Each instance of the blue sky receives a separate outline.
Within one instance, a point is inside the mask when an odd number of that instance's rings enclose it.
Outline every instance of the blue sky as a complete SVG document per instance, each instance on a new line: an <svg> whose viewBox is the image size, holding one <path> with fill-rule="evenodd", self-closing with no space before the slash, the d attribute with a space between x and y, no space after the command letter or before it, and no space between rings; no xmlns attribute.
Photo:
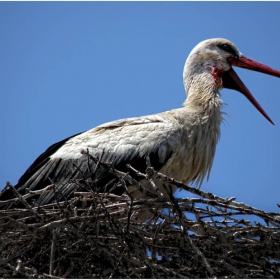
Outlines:
<svg viewBox="0 0 280 280"><path fill-rule="evenodd" d="M122 118L146 115L181 107L186 97L182 80L183 67L188 54L196 44L205 39L219 37L230 39L244 55L274 68L280 70L279 40L280 18L280 2L116 2L0 2L0 71L1 81L0 124L1 134L0 189L9 180L13 185L34 160L52 144L69 136L106 122ZM275 203L280 203L280 159L280 79L244 69L234 68L238 74L274 122L274 127L238 92L227 90L221 92L225 104L226 120L221 128L222 132L210 178L202 184L202 190L224 197L236 197L238 201L269 211L279 211ZM185 195L182 191L179 196Z"/></svg>

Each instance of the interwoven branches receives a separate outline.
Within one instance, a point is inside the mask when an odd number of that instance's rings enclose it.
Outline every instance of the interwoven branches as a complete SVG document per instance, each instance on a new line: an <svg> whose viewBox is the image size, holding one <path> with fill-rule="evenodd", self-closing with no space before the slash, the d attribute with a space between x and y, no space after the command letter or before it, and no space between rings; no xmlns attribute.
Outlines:
<svg viewBox="0 0 280 280"><path fill-rule="evenodd" d="M38 207L32 205L26 200L38 195L38 191L21 196L11 185L7 186L13 189L15 193L14 201L20 201L23 207L0 211L0 278L7 278L130 278L211 278L215 277L244 278L280 278L280 213L270 213L236 202L234 198L225 199L183 184L155 171L150 167L144 175L130 166L130 170L139 176L148 179L154 185L153 192L149 192L129 175L114 169L111 164L101 162L87 154L89 161L93 161L115 175L118 179L116 186L120 184L126 188L131 183L136 184L141 192L146 192L147 199L132 199L128 193L122 196L106 193L99 193L86 178L75 182L79 187L83 187L84 191L75 191L68 197L63 200ZM175 198L169 191L172 184L197 196L195 197ZM154 216L146 222L138 221L134 214L142 210L149 210ZM163 197L154 182L155 178L163 181L169 197ZM55 182L40 192L56 191Z"/></svg>

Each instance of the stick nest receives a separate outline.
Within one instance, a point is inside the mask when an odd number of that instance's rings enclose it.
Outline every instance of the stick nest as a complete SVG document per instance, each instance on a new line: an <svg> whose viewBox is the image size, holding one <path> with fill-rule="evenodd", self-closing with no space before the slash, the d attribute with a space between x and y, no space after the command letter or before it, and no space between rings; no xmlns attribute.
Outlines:
<svg viewBox="0 0 280 280"><path fill-rule="evenodd" d="M58 201L38 207L33 206L9 184L16 194L15 200L23 203L25 207L5 210L0 210L0 278L215 278L280 278L280 213L269 213L235 201L235 198L225 199L178 182L149 168L146 174L142 174L131 167L132 172L136 172L138 176L148 178L152 183L154 178L163 181L167 191L175 186L186 191L189 197L175 198L170 191L168 197L163 197L155 186L155 193L146 192L147 199L132 199L129 194L118 196L111 193L99 193L85 180L76 183L86 191L75 191L62 201ZM121 173L108 164L108 170L119 178L118 184L125 186L133 180L130 175ZM138 211L148 210L154 214L148 221L138 221L135 215ZM53 183L47 191L56 192L56 187ZM145 192L145 186L138 185L139 189Z"/></svg>

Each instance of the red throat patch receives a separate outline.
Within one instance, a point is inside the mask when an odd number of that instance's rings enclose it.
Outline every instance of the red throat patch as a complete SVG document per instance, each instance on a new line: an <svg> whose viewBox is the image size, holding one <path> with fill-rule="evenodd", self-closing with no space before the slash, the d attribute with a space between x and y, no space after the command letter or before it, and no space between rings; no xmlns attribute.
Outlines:
<svg viewBox="0 0 280 280"><path fill-rule="evenodd" d="M222 74L222 70L220 69L218 69L214 67L212 67L212 69L211 73L215 81L215 83L219 88L223 88Z"/></svg>

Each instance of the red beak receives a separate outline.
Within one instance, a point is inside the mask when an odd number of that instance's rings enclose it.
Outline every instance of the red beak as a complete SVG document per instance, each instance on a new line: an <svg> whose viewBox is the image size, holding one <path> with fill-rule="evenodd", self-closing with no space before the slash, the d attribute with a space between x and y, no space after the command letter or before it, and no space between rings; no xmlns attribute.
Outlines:
<svg viewBox="0 0 280 280"><path fill-rule="evenodd" d="M234 70L231 68L227 71L222 74L223 86L226 88L233 89L238 91L245 95L246 97L255 107L267 120L273 124L273 122L248 89L240 79ZM274 69L252 60L243 56L239 58L229 58L228 60L231 65L267 74L278 77L280 78L280 72Z"/></svg>

